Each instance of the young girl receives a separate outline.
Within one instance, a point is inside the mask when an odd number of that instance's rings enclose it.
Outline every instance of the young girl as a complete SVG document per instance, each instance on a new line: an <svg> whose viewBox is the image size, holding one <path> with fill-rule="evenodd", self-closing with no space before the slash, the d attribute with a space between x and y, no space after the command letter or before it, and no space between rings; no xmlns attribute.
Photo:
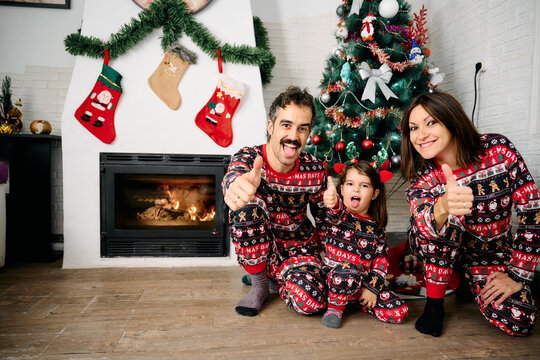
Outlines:
<svg viewBox="0 0 540 360"><path fill-rule="evenodd" d="M343 311L350 300L359 300L363 310L375 316L380 320L385 322L402 323L408 314L408 307L392 292L384 284L388 266L386 234L384 229L387 223L386 197L385 188L378 172L366 160L348 164L339 175L337 189L331 177L328 178L328 188L324 194L324 201L330 223L325 240L325 268L329 293L328 308L322 319L323 325L335 328L340 328Z"/></svg>

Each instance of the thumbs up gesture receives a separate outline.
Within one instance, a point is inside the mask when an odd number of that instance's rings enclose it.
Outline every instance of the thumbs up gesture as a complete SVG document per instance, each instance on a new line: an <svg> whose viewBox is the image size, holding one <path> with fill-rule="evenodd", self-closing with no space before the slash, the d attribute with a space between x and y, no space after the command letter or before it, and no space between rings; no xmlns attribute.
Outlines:
<svg viewBox="0 0 540 360"><path fill-rule="evenodd" d="M338 200L337 189L335 185L331 176L328 177L328 181L327 190L326 189L324 193L323 196L324 205L329 208L332 209L338 204Z"/></svg>
<svg viewBox="0 0 540 360"><path fill-rule="evenodd" d="M253 199L261 181L261 170L263 163L263 159L259 154L253 164L252 170L236 178L230 185L225 194L225 202L231 210L235 211L243 207Z"/></svg>
<svg viewBox="0 0 540 360"><path fill-rule="evenodd" d="M469 214L474 198L472 191L472 189L466 186L459 186L453 175L451 168L446 164L442 164L442 170L446 179L446 190L445 194L441 200L442 202L443 210L449 214L458 216Z"/></svg>

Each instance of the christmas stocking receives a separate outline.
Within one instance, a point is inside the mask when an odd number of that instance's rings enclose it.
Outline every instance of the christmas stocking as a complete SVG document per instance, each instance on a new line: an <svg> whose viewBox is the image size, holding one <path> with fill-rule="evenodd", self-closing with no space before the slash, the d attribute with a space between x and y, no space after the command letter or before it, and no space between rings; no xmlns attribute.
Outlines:
<svg viewBox="0 0 540 360"><path fill-rule="evenodd" d="M217 144L223 147L229 146L232 142L232 129L231 125L232 117L245 91L245 86L242 82L231 79L223 74L218 74L218 83L212 96L205 106L198 113L195 120L196 125L201 129Z"/></svg>
<svg viewBox="0 0 540 360"><path fill-rule="evenodd" d="M148 80L148 84L160 99L170 108L174 110L178 109L181 103L181 97L178 91L178 85L189 64L195 64L197 59L197 55L177 43L168 46L163 59L157 68Z"/></svg>
<svg viewBox="0 0 540 360"><path fill-rule="evenodd" d="M97 81L89 95L75 112L75 118L88 130L95 136L104 143L109 144L115 139L114 116L117 104L119 100L122 90L120 83L122 76L116 71L108 66L109 58L108 50L105 48L105 57L101 73L99 75Z"/></svg>

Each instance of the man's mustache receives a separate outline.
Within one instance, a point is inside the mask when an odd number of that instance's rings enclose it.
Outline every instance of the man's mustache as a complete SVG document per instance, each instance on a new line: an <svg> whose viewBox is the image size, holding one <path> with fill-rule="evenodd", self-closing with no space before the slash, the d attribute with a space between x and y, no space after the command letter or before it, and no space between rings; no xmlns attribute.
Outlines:
<svg viewBox="0 0 540 360"><path fill-rule="evenodd" d="M297 147L301 147L301 143L297 140L283 139L280 141L280 145L289 144Z"/></svg>

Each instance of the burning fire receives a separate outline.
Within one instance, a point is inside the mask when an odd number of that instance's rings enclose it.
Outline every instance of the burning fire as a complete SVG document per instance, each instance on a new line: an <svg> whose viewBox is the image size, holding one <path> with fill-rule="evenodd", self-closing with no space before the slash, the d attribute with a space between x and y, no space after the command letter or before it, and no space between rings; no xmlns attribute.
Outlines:
<svg viewBox="0 0 540 360"><path fill-rule="evenodd" d="M168 199L160 199L158 204L156 200L156 204L160 207L173 211L186 211L189 216L190 220L202 222L209 221L213 220L215 216L215 205L208 208L203 208L192 205L182 204L180 200L177 199L176 192L169 190L165 190L166 194L168 195Z"/></svg>

